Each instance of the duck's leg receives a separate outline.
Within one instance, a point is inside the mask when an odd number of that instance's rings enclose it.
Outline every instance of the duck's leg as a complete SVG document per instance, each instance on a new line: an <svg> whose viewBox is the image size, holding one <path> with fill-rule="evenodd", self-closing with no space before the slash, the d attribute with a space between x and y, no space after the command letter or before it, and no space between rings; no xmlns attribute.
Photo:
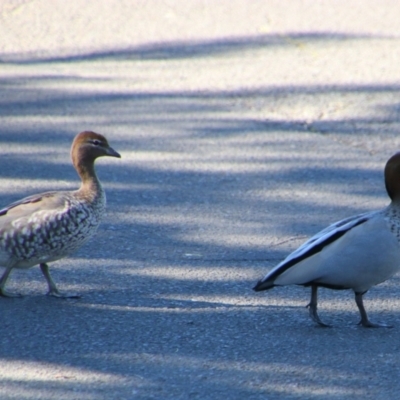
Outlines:
<svg viewBox="0 0 400 400"><path fill-rule="evenodd" d="M308 309L309 307L309 314L313 321L315 322L322 327L330 327L330 325L328 325L322 322L319 317L317 311L317 300L318 286L316 285L311 285L311 298L310 302L307 306Z"/></svg>
<svg viewBox="0 0 400 400"><path fill-rule="evenodd" d="M0 296L5 297L22 297L20 294L16 293L11 293L6 291L5 288L6 283L11 272L13 268L13 266L7 268L6 269L0 280Z"/></svg>
<svg viewBox="0 0 400 400"><path fill-rule="evenodd" d="M56 297L61 298L79 298L80 296L76 294L61 293L58 289L50 274L48 265L45 263L40 263L40 268L48 284L49 290L47 294L47 295Z"/></svg>
<svg viewBox="0 0 400 400"><path fill-rule="evenodd" d="M381 324L373 323L369 320L365 309L363 303L363 296L366 292L359 293L355 292L355 301L359 310L361 317L361 321L360 319L359 325L361 325L368 328L380 328L378 327L392 328L393 326L385 324Z"/></svg>

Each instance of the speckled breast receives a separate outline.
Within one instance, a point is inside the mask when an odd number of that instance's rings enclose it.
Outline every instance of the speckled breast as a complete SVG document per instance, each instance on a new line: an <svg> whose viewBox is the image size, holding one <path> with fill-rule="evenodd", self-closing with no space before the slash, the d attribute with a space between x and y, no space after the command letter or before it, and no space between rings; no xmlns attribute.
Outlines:
<svg viewBox="0 0 400 400"><path fill-rule="evenodd" d="M396 237L400 246L400 208L390 205L385 211L384 215L387 222L389 226L391 231Z"/></svg>
<svg viewBox="0 0 400 400"><path fill-rule="evenodd" d="M42 210L34 213L28 217L24 217L14 220L8 228L0 232L0 246L14 262L17 262L16 268L26 268L42 262L54 261L73 252L83 245L97 230L105 209L105 198L104 194L92 202L85 202L72 196L65 199L65 207L55 210Z"/></svg>

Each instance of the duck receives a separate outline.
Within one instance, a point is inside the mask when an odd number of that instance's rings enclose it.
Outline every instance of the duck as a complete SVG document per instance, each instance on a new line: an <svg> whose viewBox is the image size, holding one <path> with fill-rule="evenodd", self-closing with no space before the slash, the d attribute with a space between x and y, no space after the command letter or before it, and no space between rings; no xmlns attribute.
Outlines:
<svg viewBox="0 0 400 400"><path fill-rule="evenodd" d="M299 285L311 288L311 298L307 306L312 320L321 327L330 327L319 318L317 307L318 291L320 287L336 290L353 290L356 302L361 318L359 325L369 328L388 327L393 326L381 323L373 323L369 319L363 303L363 297L370 288L387 280L397 273L400 269L400 151L387 161L384 171L384 180L387 193L391 201L389 205L380 210L360 214L335 222L312 237L266 274L253 288L256 292L271 289L276 286Z"/></svg>
<svg viewBox="0 0 400 400"><path fill-rule="evenodd" d="M81 180L80 189L72 191L53 191L32 195L15 202L0 210L0 266L6 268L0 279L0 296L7 297L22 297L19 293L8 292L5 288L8 279L12 270L17 269L27 269L39 264L48 286L48 295L56 297L67 298L81 297L79 295L60 292L50 274L48 263L64 258L79 249L96 231L105 212L106 198L104 190L95 172L94 164L96 159L104 156L120 158L120 154L111 147L103 135L90 131L84 131L75 136L71 148L71 155L72 163Z"/></svg>

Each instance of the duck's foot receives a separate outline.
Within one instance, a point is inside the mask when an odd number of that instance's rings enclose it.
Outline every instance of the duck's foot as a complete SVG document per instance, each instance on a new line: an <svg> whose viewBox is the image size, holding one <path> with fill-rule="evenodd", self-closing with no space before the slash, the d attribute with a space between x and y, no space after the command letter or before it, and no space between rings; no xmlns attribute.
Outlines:
<svg viewBox="0 0 400 400"><path fill-rule="evenodd" d="M367 328L393 328L393 325L391 325L380 323L372 323L371 321L367 320L366 321L360 320L360 322L356 325L360 325Z"/></svg>
<svg viewBox="0 0 400 400"><path fill-rule="evenodd" d="M59 298L79 298L82 297L78 295L73 293L63 293L59 291L55 283L51 277L48 266L46 263L42 263L41 265L40 263L40 268L48 284L49 291L48 291L47 295Z"/></svg>
<svg viewBox="0 0 400 400"><path fill-rule="evenodd" d="M13 268L14 267L8 267L3 274L0 279L0 296L3 297L13 298L22 297L22 295L18 293L11 293L5 290L6 283L11 272Z"/></svg>
<svg viewBox="0 0 400 400"><path fill-rule="evenodd" d="M323 322L321 320L318 314L316 305L310 303L305 307L309 308L309 314L312 320L322 327L333 327L330 325L326 324Z"/></svg>
<svg viewBox="0 0 400 400"><path fill-rule="evenodd" d="M312 284L311 289L311 298L310 303L305 307L309 308L309 314L312 320L322 327L330 327L332 326L324 323L323 323L319 317L317 310L317 298L318 286Z"/></svg>
<svg viewBox="0 0 400 400"><path fill-rule="evenodd" d="M77 294L73 293L63 293L57 290L52 289L46 294L49 296L50 296L58 298L80 298L81 296Z"/></svg>
<svg viewBox="0 0 400 400"><path fill-rule="evenodd" d="M21 294L17 293L13 293L9 292L2 288L0 288L0 295L1 297L12 298L19 298L24 297Z"/></svg>
<svg viewBox="0 0 400 400"><path fill-rule="evenodd" d="M355 300L358 307L360 313L361 319L358 325L362 325L363 327L370 328L393 328L393 326L385 324L372 323L368 318L368 317L363 304L363 296L366 292L360 293L355 292Z"/></svg>

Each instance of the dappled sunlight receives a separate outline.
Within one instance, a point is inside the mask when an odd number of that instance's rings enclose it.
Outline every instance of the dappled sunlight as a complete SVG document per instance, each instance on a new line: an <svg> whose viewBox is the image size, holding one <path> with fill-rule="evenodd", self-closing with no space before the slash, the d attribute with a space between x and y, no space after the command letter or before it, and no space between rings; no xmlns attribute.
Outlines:
<svg viewBox="0 0 400 400"><path fill-rule="evenodd" d="M23 196L36 193L35 188L40 188L41 191L64 190L76 190L79 186L79 182L74 184L73 182L56 179L52 180L38 178L33 181L32 179L14 179L0 178L0 185L5 189L2 189L2 194L19 194L24 192ZM4 203L3 206L7 206ZM29 191L26 189L29 188Z"/></svg>
<svg viewBox="0 0 400 400"><path fill-rule="evenodd" d="M111 19L106 31L125 29L131 37L141 37L143 41L93 48L78 47L89 37L97 38L105 32L92 28L101 20L90 17L84 34L73 38L79 49L69 51L59 35L53 43L62 49L60 54L13 52L11 42L0 56L0 118L1 194L5 204L31 194L52 190L76 190L80 181L70 162L70 145L75 134L85 129L103 133L122 158L97 160L96 170L107 195L107 213L95 236L74 254L50 264L51 272L61 291L73 291L83 297L69 300L46 297L47 284L38 267L12 272L7 287L26 296L18 299L0 298L0 311L3 333L0 337L0 396L11 400L52 399L99 400L111 397L125 399L182 399L345 398L366 399L387 395L381 388L395 385L399 369L398 331L400 324L399 276L375 287L364 296L365 307L373 320L393 322L393 330L366 330L355 325L360 316L351 291L318 290L320 318L334 326L331 330L316 327L309 317L310 289L291 285L256 294L251 287L299 245L328 224L351 215L384 207L388 202L382 175L386 160L400 147L399 119L400 70L396 61L400 39L396 32L378 33L369 28L360 33L350 20L348 32L339 32L333 25L313 31L307 26L287 25L281 33L270 30L279 1L272 9L252 8L259 25L250 27L247 11L251 1L240 9L238 23L248 25L252 32L217 34L211 28L201 37L191 37L193 30L209 28L198 15L218 19L217 31L230 13L216 14L205 4L196 18L182 18L189 30L176 23L178 11L165 2L145 8L158 22L169 21L157 43L142 25L154 20L126 13L127 28ZM341 17L325 8L338 21L353 9L340 6ZM282 18L274 20L275 27L286 20L287 11L282 7ZM179 13L185 15L190 3L183 3ZM76 22L82 5L76 2ZM29 2L31 12L40 3ZM311 17L324 21L317 12Z"/></svg>
<svg viewBox="0 0 400 400"><path fill-rule="evenodd" d="M102 381L105 384L110 383L117 378L114 374L107 373L93 374L86 370L85 376L82 376L82 370L78 368L66 365L47 363L35 361L26 361L6 360L7 368L1 368L1 377L10 381L38 381L40 380L49 382L64 381L62 380L72 379L78 382L89 384L96 383L100 385ZM40 368L41 372L40 376L37 375L37 369Z"/></svg>
<svg viewBox="0 0 400 400"><path fill-rule="evenodd" d="M65 180L56 178L50 179L42 179L39 177L34 179L28 178L27 179L9 178L0 178L0 185L3 187L2 192L3 195L16 194L26 197L30 194L39 193L36 191L40 190L40 192L58 190L77 190L80 185L80 180L77 178L69 180ZM140 184L134 185L130 185L123 183L112 181L104 181L103 179L102 183L106 190L126 190L130 189L137 190L147 190L145 191L157 190L151 185ZM6 204L2 205L6 207Z"/></svg>
<svg viewBox="0 0 400 400"><path fill-rule="evenodd" d="M183 294L175 295L177 294L153 296L156 298L160 298L170 300L174 300L191 302L194 306L196 302L203 304L210 303L210 308L215 308L216 303L220 307L225 305L228 312L231 306L236 307L252 309L256 307L277 306L286 307L284 306L297 307L304 307L304 300L298 300L291 298L289 305L283 296L279 298L270 293L263 295L253 293L249 290L248 295L241 295L237 294L233 295L225 295L221 294L215 295L187 294L181 293ZM250 284L248 289L251 289Z"/></svg>
<svg viewBox="0 0 400 400"><path fill-rule="evenodd" d="M327 169L333 167L327 165L321 166L318 161L323 161L327 164L326 156L314 157L314 148L308 152L304 151L294 157L291 151L286 158L281 154L277 154L278 149L269 149L268 147L261 149L253 148L249 143L241 145L240 140L232 140L230 149L221 154L221 149L213 144L207 145L207 143L203 144L203 150L192 154L181 151L126 151L123 154L126 159L124 164L129 165L133 168L136 166L145 167L150 170L155 169L163 171L176 172L187 172L222 173L237 174L239 178L246 174L253 173L261 174L266 173L271 174L275 172L284 173L288 173L295 168L300 169L303 163L308 163L311 155L315 161L315 172L319 169ZM346 168L359 168L359 162L346 161ZM336 162L335 168L339 171L345 169ZM376 167L380 167L383 169L382 165L377 164Z"/></svg>
<svg viewBox="0 0 400 400"><path fill-rule="evenodd" d="M140 306L120 306L116 305L94 304L78 304L77 307L80 308L88 308L91 310L96 310L115 311L133 313L138 313L177 314L177 313L190 315L200 313L211 313L216 311L215 306L211 307L193 307L159 306L152 307ZM234 311L235 310L224 309L225 312ZM219 313L223 305L218 310Z"/></svg>
<svg viewBox="0 0 400 400"><path fill-rule="evenodd" d="M28 158L35 161L35 158L40 158L46 155L45 159L42 161L51 163L52 162L65 163L67 156L69 160L69 149L70 143L66 142L64 144L69 147L59 146L55 146L52 142L45 144L20 143L20 141L16 141L13 143L6 139L0 147L0 154L3 156L14 156ZM54 157L55 153L57 155L57 159L55 161Z"/></svg>
<svg viewBox="0 0 400 400"><path fill-rule="evenodd" d="M316 192L313 184L307 185L296 185L290 184L288 188L282 187L278 189L258 191L251 193L252 197L267 201L276 197L284 199L290 199L295 204L299 199L303 205L312 209L316 204L322 204L328 208L333 208L337 206L337 198L338 192L341 188L341 184L332 184L327 188ZM351 208L356 203L361 213L384 207L391 202L385 191L380 198L371 190L371 194L365 193L348 193L344 192L340 193L341 206Z"/></svg>
<svg viewBox="0 0 400 400"><path fill-rule="evenodd" d="M287 288L284 293L279 293L279 286L273 290L261 293L253 293L249 290L248 295L242 295L238 294L232 295L225 295L221 294L217 295L185 294L174 295L176 294L156 296L158 298L191 302L194 304L197 302L204 304L208 303L228 306L249 307L266 307L270 306L277 307L296 307L304 309L310 298L310 288L304 288L302 291L296 290L296 294L290 293L291 288ZM358 313L354 298L354 292L350 290L343 291L327 295L320 290L320 296L319 307L322 312L343 312ZM387 310L387 298L380 296L372 299L367 296L364 297L365 306L370 310L376 312L383 312L390 315L390 311ZM400 308L400 302L395 298L390 298L390 304L393 304L395 309ZM280 312L277 308L276 312Z"/></svg>
<svg viewBox="0 0 400 400"><path fill-rule="evenodd" d="M136 269L132 269L122 272L129 275L145 277L153 277L159 279L170 279L176 281L183 281L190 280L188 281L217 282L231 282L247 280L251 277L248 270L244 271L243 268L235 267L202 268L198 266L194 267L187 266L177 267L153 267L147 266L146 268ZM200 258L198 255L193 255L188 254L185 258L189 259L192 257Z"/></svg>
<svg viewBox="0 0 400 400"><path fill-rule="evenodd" d="M0 368L2 392L1 393L9 399L23 400L35 397L46 400L57 399L73 400L77 398L76 388L79 387L79 399L86 400L94 400L98 398L94 392L102 393L101 391L117 385L123 385L127 383L127 379L119 375L105 372L88 370L58 363L54 363L35 361L22 361L2 359ZM142 379L132 377L128 380L139 387L146 385ZM46 389L42 390L45 384Z"/></svg>
<svg viewBox="0 0 400 400"><path fill-rule="evenodd" d="M368 392L362 389L356 389L346 386L357 381L364 381L366 377L354 373L349 375L339 369L327 367L323 368L302 364L290 364L275 362L255 362L229 361L224 359L161 354L146 353L124 355L118 354L108 354L104 356L92 354L88 356L100 360L104 357L129 364L143 363L150 368L154 366L161 369L168 369L171 373L175 367L179 373L187 375L187 379L194 380L194 375L201 379L206 379L209 384L219 386L224 385L240 390L245 388L254 393L260 392L265 395L282 394L316 397L322 395L335 397L339 396L364 395ZM233 381L231 375L234 371L239 376ZM332 383L327 383L325 377L330 377Z"/></svg>

